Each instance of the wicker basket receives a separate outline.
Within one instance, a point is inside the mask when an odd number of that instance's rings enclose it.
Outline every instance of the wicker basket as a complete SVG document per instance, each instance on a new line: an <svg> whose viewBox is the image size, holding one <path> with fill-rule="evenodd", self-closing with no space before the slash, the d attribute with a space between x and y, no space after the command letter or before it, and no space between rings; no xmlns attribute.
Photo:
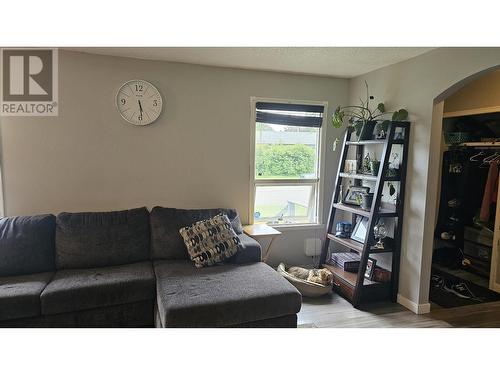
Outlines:
<svg viewBox="0 0 500 375"><path fill-rule="evenodd" d="M466 132L446 132L444 133L445 143L448 144L458 144L470 141L471 139L471 134Z"/></svg>

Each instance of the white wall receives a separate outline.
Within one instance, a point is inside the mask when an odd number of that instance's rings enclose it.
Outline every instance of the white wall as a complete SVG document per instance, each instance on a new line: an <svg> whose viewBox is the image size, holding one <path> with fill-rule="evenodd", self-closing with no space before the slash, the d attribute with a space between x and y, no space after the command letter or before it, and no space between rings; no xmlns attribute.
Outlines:
<svg viewBox="0 0 500 375"><path fill-rule="evenodd" d="M4 175L5 215L26 215L39 213L68 211L118 210L145 205L150 208L155 205L189 208L200 207L235 207L241 213L243 223L247 222L249 200L250 96L289 99L328 101L330 110L348 101L348 80L212 67L96 55L60 50L59 55L59 117L5 117L1 119L1 140ZM147 79L158 87L164 97L164 112L154 125L142 128L128 125L121 119L114 106L115 93L122 83L133 78ZM305 238L322 236L322 229L288 231L275 244L271 264L283 260L292 263L308 262L303 253ZM329 206L338 156L327 147L326 163L325 212ZM329 126L325 134L330 145L341 132Z"/></svg>
<svg viewBox="0 0 500 375"><path fill-rule="evenodd" d="M441 48L420 56L367 74L350 80L350 103L357 103L364 92L364 80L368 82L372 94L378 100L384 100L388 109L404 107L409 110L412 130L406 192L400 282L399 290L402 297L415 304L425 305L428 301L428 294L434 225L434 215L436 204L439 167L439 149L441 138L441 130L439 126L431 127L433 111L433 100L444 91L464 78L488 68L500 64L500 48ZM437 107L442 111L442 105Z"/></svg>

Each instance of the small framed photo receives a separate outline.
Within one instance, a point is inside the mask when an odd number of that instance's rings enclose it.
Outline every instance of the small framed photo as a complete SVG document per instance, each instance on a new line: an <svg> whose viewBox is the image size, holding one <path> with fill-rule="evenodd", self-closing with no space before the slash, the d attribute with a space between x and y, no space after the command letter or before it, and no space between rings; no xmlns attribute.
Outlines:
<svg viewBox="0 0 500 375"><path fill-rule="evenodd" d="M394 139L397 140L403 140L404 138L404 129L400 128L396 128L394 134Z"/></svg>
<svg viewBox="0 0 500 375"><path fill-rule="evenodd" d="M356 174L357 170L357 160L347 160L345 161L345 165L344 172L347 173L352 174Z"/></svg>
<svg viewBox="0 0 500 375"><path fill-rule="evenodd" d="M376 264L376 259L370 258L368 258L365 272L364 277L369 280L372 280Z"/></svg>
<svg viewBox="0 0 500 375"><path fill-rule="evenodd" d="M362 194L369 193L370 189L370 187L360 186L350 186L348 189L343 201L343 203L360 206L362 201Z"/></svg>
<svg viewBox="0 0 500 375"><path fill-rule="evenodd" d="M359 242L364 243L365 240L367 235L368 229L368 218L364 217L362 219L358 220L353 231L352 230L351 239L352 239Z"/></svg>

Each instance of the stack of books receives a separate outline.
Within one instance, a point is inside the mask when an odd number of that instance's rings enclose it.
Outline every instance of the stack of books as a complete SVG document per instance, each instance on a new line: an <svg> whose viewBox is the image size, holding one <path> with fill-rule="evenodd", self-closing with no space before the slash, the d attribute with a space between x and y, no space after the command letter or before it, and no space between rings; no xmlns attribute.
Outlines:
<svg viewBox="0 0 500 375"><path fill-rule="evenodd" d="M352 252L343 252L339 253L332 253L330 259L330 264L337 266L343 269L344 271L357 273L359 268L360 258L359 254Z"/></svg>

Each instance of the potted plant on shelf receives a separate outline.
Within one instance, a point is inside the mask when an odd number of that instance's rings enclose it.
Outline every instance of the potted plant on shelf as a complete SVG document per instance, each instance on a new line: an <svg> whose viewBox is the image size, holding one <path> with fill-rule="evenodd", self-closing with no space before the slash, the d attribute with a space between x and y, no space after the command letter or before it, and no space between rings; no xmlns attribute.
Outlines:
<svg viewBox="0 0 500 375"><path fill-rule="evenodd" d="M383 102L378 103L375 109L370 109L370 102L374 100L374 96L369 94L369 86L365 80L366 90L366 101L360 99L360 105L342 106L337 107L332 118L332 124L334 128L340 128L343 124L345 117L348 121L347 131L355 132L359 140L368 140L372 138L375 125L379 133L379 138L384 138L391 120L383 119L383 117L392 114L392 121L405 121L408 117L408 111L405 109L400 109L396 111L387 111ZM334 144L334 150L339 141L337 137Z"/></svg>
<svg viewBox="0 0 500 375"><path fill-rule="evenodd" d="M378 176L379 169L380 167L380 163L381 163L375 156L373 160L370 160L370 171L373 176Z"/></svg>

